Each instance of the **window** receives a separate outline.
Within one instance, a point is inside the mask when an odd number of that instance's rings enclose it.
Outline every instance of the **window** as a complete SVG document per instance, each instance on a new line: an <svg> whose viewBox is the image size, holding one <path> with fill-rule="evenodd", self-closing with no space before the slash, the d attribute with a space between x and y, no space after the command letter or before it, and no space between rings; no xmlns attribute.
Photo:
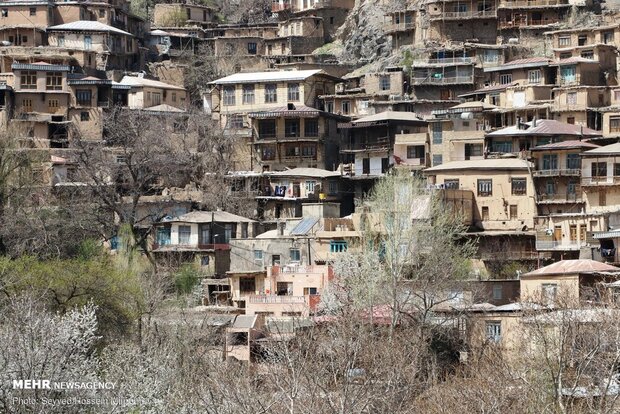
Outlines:
<svg viewBox="0 0 620 414"><path fill-rule="evenodd" d="M561 80L566 83L576 82L576 66L564 66L560 68L560 72Z"/></svg>
<svg viewBox="0 0 620 414"><path fill-rule="evenodd" d="M469 159L473 156L478 156L478 157L483 155L483 144L465 144L465 160Z"/></svg>
<svg viewBox="0 0 620 414"><path fill-rule="evenodd" d="M125 164L127 161L127 157L124 155L117 155L115 159L116 164Z"/></svg>
<svg viewBox="0 0 620 414"><path fill-rule="evenodd" d="M89 112L83 111L81 112L80 113L80 120L83 122L88 121L90 120L90 116Z"/></svg>
<svg viewBox="0 0 620 414"><path fill-rule="evenodd" d="M234 86L225 86L223 90L223 96L224 106L233 106L236 104L235 93L236 91Z"/></svg>
<svg viewBox="0 0 620 414"><path fill-rule="evenodd" d="M299 83L289 83L288 86L288 101L295 102L300 100L300 90Z"/></svg>
<svg viewBox="0 0 620 414"><path fill-rule="evenodd" d="M594 52L591 50L587 50L589 51L582 51L580 55L581 55L581 58L592 60L594 60Z"/></svg>
<svg viewBox="0 0 620 414"><path fill-rule="evenodd" d="M578 46L585 46L587 43L587 35L579 35L578 38Z"/></svg>
<svg viewBox="0 0 620 414"><path fill-rule="evenodd" d="M239 114L233 114L235 115L230 115L228 119L229 127L232 129L241 129L244 127L243 120L243 116Z"/></svg>
<svg viewBox="0 0 620 414"><path fill-rule="evenodd" d="M528 82L531 84L536 84L541 82L541 71L542 70L538 69L536 70L532 70L528 71Z"/></svg>
<svg viewBox="0 0 620 414"><path fill-rule="evenodd" d="M275 266L279 266L280 264L280 256L279 254L276 254L272 255L272 265Z"/></svg>
<svg viewBox="0 0 620 414"><path fill-rule="evenodd" d="M262 264L263 258L263 250L254 250L254 261L257 262L261 262Z"/></svg>
<svg viewBox="0 0 620 414"><path fill-rule="evenodd" d="M512 83L512 74L501 74L500 77L500 84L505 85L503 84L508 84Z"/></svg>
<svg viewBox="0 0 620 414"><path fill-rule="evenodd" d="M610 123L609 121L610 127L610 132L620 132L620 116L616 116L614 117L610 117ZM616 91L619 92L620 92L620 91Z"/></svg>
<svg viewBox="0 0 620 414"><path fill-rule="evenodd" d="M575 123L575 117L567 117L566 122L568 124L574 125Z"/></svg>
<svg viewBox="0 0 620 414"><path fill-rule="evenodd" d="M179 244L185 245L190 243L191 235L191 226L184 225L180 225L179 227L178 225L178 234Z"/></svg>
<svg viewBox="0 0 620 414"><path fill-rule="evenodd" d="M4 8L1 11L1 16L4 17L8 17L8 9Z"/></svg>
<svg viewBox="0 0 620 414"><path fill-rule="evenodd" d="M152 92L152 98L151 103L154 105L160 105L162 101L162 95L159 93Z"/></svg>
<svg viewBox="0 0 620 414"><path fill-rule="evenodd" d="M257 43L253 42L249 42L247 45L248 54L250 54L255 55L257 52Z"/></svg>
<svg viewBox="0 0 620 414"><path fill-rule="evenodd" d="M299 119L286 119L285 122L285 137L299 137L300 135L300 123Z"/></svg>
<svg viewBox="0 0 620 414"><path fill-rule="evenodd" d="M49 99L48 102L48 108L49 112L54 113L59 109L59 100L57 99Z"/></svg>
<svg viewBox="0 0 620 414"><path fill-rule="evenodd" d="M317 295L318 293L318 289L315 287L305 287L303 291L304 291L304 296L311 295Z"/></svg>
<svg viewBox="0 0 620 414"><path fill-rule="evenodd" d="M567 165L567 169L580 169L580 155L576 153L571 153L573 154L567 154L567 161L566 159Z"/></svg>
<svg viewBox="0 0 620 414"><path fill-rule="evenodd" d="M545 193L548 195L554 195L556 191L556 184L553 180L549 180L547 181L546 182L545 189Z"/></svg>
<svg viewBox="0 0 620 414"><path fill-rule="evenodd" d="M57 44L58 42L58 47L64 47L65 45L65 36L63 35L59 35L57 39L58 39Z"/></svg>
<svg viewBox="0 0 620 414"><path fill-rule="evenodd" d="M571 40L570 36L562 36L558 38L558 46L561 47L565 47L570 46L571 42Z"/></svg>
<svg viewBox="0 0 620 414"><path fill-rule="evenodd" d="M248 238L248 223L241 223L241 238Z"/></svg>
<svg viewBox="0 0 620 414"><path fill-rule="evenodd" d="M84 90L79 89L77 90L76 91L76 100L78 105L87 106L91 106L92 94L91 90L84 89Z"/></svg>
<svg viewBox="0 0 620 414"><path fill-rule="evenodd" d="M100 18L104 18L105 16L105 9L100 9L98 10L99 16Z"/></svg>
<svg viewBox="0 0 620 414"><path fill-rule="evenodd" d="M159 227L157 228L156 237L156 243L161 246L168 245L170 244L170 227Z"/></svg>
<svg viewBox="0 0 620 414"><path fill-rule="evenodd" d="M483 206L481 210L481 217L482 221L488 221L489 219L489 207L487 206Z"/></svg>
<svg viewBox="0 0 620 414"><path fill-rule="evenodd" d="M276 119L266 119L264 120L259 120L258 128L259 138L271 138L276 137Z"/></svg>
<svg viewBox="0 0 620 414"><path fill-rule="evenodd" d="M349 114L350 112L350 101L346 100L343 100L341 103L341 113L345 115Z"/></svg>
<svg viewBox="0 0 620 414"><path fill-rule="evenodd" d="M458 189L460 188L460 184L459 179L445 179L444 182L444 188L449 189Z"/></svg>
<svg viewBox="0 0 620 414"><path fill-rule="evenodd" d="M518 218L518 206L516 205L510 205L509 208L509 215L510 220L517 220Z"/></svg>
<svg viewBox="0 0 620 414"><path fill-rule="evenodd" d="M607 175L607 163L605 162L593 162L591 166L591 176L594 177L606 177Z"/></svg>
<svg viewBox="0 0 620 414"><path fill-rule="evenodd" d="M242 103L245 104L254 104L254 95L255 89L254 85L243 85L242 90Z"/></svg>
<svg viewBox="0 0 620 414"><path fill-rule="evenodd" d="M316 158L316 146L312 145L306 145L302 146L302 156L305 157L311 157Z"/></svg>
<svg viewBox="0 0 620 414"><path fill-rule="evenodd" d="M177 97L176 92L172 92L171 98L172 100L172 102L177 102Z"/></svg>
<svg viewBox="0 0 620 414"><path fill-rule="evenodd" d="M84 36L84 49L86 50L90 50L92 47L92 37L88 35Z"/></svg>
<svg viewBox="0 0 620 414"><path fill-rule="evenodd" d="M478 196L492 196L492 179L478 179L477 182L477 190Z"/></svg>
<svg viewBox="0 0 620 414"><path fill-rule="evenodd" d="M30 7L29 10L29 15L32 16L36 16L36 8L34 7Z"/></svg>
<svg viewBox="0 0 620 414"><path fill-rule="evenodd" d="M558 169L558 155L556 154L544 154L543 157L542 169L545 170L554 170Z"/></svg>
<svg viewBox="0 0 620 414"><path fill-rule="evenodd" d="M305 119L304 124L304 136L309 137L318 137L319 133L318 119Z"/></svg>
<svg viewBox="0 0 620 414"><path fill-rule="evenodd" d="M275 147L271 146L263 146L261 149L261 159L267 161L271 160L275 160Z"/></svg>
<svg viewBox="0 0 620 414"><path fill-rule="evenodd" d="M407 146L407 158L410 159L424 159L425 157L425 150L424 146Z"/></svg>
<svg viewBox="0 0 620 414"><path fill-rule="evenodd" d="M277 85L275 84L266 84L265 87L265 103L276 103L277 101Z"/></svg>
<svg viewBox="0 0 620 414"><path fill-rule="evenodd" d="M614 176L619 177L620 175L620 163L615 163L613 164L614 168Z"/></svg>
<svg viewBox="0 0 620 414"><path fill-rule="evenodd" d="M440 154L434 154L432 160L433 166L441 165L443 162L443 156Z"/></svg>
<svg viewBox="0 0 620 414"><path fill-rule="evenodd" d="M300 262L301 260L301 254L300 249L292 248L294 249L290 249L290 261L293 262Z"/></svg>
<svg viewBox="0 0 620 414"><path fill-rule="evenodd" d="M329 181L328 184L328 192L330 195L337 194L338 192L338 182L336 181Z"/></svg>
<svg viewBox="0 0 620 414"><path fill-rule="evenodd" d="M362 161L362 173L365 174L370 174L370 158L363 158Z"/></svg>
<svg viewBox="0 0 620 414"><path fill-rule="evenodd" d="M209 256L201 256L200 261L201 266L208 266L210 262Z"/></svg>
<svg viewBox="0 0 620 414"><path fill-rule="evenodd" d="M32 112L32 99L23 99L22 102L22 111L25 112Z"/></svg>
<svg viewBox="0 0 620 414"><path fill-rule="evenodd" d="M487 321L486 324L486 335L488 340L496 343L500 342L501 338L501 322L499 321Z"/></svg>
<svg viewBox="0 0 620 414"><path fill-rule="evenodd" d="M605 32L603 35L603 43L606 44L612 43L614 38L614 33L612 32Z"/></svg>
<svg viewBox="0 0 620 414"><path fill-rule="evenodd" d="M239 281L239 288L240 292L255 292L255 279L253 278L240 278Z"/></svg>
<svg viewBox="0 0 620 414"><path fill-rule="evenodd" d="M576 105L577 103L577 92L568 92L566 96L566 104L569 105Z"/></svg>
<svg viewBox="0 0 620 414"><path fill-rule="evenodd" d="M542 285L542 289L543 299L548 302L551 302L555 300L557 295L557 284L553 283L543 283Z"/></svg>
<svg viewBox="0 0 620 414"><path fill-rule="evenodd" d="M433 144L442 144L442 125L440 122L436 122L432 124L432 134Z"/></svg>
<svg viewBox="0 0 620 414"><path fill-rule="evenodd" d="M37 82L36 71L23 71L21 72L20 81L20 85L21 89L37 89Z"/></svg>
<svg viewBox="0 0 620 414"><path fill-rule="evenodd" d="M379 84L380 90L385 91L390 89L391 87L391 80L389 75L382 75L379 80Z"/></svg>
<svg viewBox="0 0 620 414"><path fill-rule="evenodd" d="M576 194L577 182L574 180L570 180L567 185L567 193L570 195L574 195Z"/></svg>
<svg viewBox="0 0 620 414"><path fill-rule="evenodd" d="M513 195L525 195L527 191L527 182L526 178L512 178L511 182L512 194Z"/></svg>
<svg viewBox="0 0 620 414"><path fill-rule="evenodd" d="M345 241L336 241L332 240L331 242L330 240L330 251L331 253L335 253L346 252L347 250L347 242Z"/></svg>
<svg viewBox="0 0 620 414"><path fill-rule="evenodd" d="M503 297L503 290L502 285L498 284L494 284L496 285L493 285L493 299L496 300L501 300Z"/></svg>

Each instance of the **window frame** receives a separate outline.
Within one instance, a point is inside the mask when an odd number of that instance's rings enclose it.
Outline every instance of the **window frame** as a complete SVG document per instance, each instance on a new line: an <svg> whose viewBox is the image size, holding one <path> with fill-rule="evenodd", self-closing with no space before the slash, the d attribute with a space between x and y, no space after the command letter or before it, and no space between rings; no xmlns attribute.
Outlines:
<svg viewBox="0 0 620 414"><path fill-rule="evenodd" d="M480 197L492 197L493 193L493 181L492 179L488 179L484 178L486 179L477 179L477 195Z"/></svg>

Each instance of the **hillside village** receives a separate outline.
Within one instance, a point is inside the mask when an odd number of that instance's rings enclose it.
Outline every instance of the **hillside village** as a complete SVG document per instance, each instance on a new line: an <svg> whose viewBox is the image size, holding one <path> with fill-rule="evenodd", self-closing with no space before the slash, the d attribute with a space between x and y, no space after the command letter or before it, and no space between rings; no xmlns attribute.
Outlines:
<svg viewBox="0 0 620 414"><path fill-rule="evenodd" d="M488 352L510 366L523 349L522 326L562 327L569 310L572 324L586 330L608 322L617 305L620 271L620 8L597 0L278 0L259 2L238 21L227 19L220 3L194 1L131 2L126 0L1 0L0 9L0 139L0 209L3 215L2 254L14 257L64 250L55 241L72 242L77 231L97 240L112 255L123 257L129 239L158 274L173 275L190 270L197 283L188 288L193 311L208 316L220 340L219 359L261 366L271 344L286 342L312 328L341 323L332 306L348 270L362 265L360 257L377 255L376 269L388 260L402 261L399 273L393 270L392 304L384 297L355 313L376 329L400 329L410 319L445 328L457 337L451 356L456 366L464 366ZM564 383L554 384L555 413L600 402L613 412L620 390L617 360L599 375L569 372ZM445 256L431 268L422 252L444 255L421 241L444 228ZM396 243L390 228L394 215L406 214L404 228L416 231ZM461 254L468 257L463 276L439 276ZM378 185L391 182L396 193L378 201ZM422 286L408 276L425 269L429 284ZM364 377L365 370L352 364L345 376ZM406 202L398 201L398 182L405 183Z"/></svg>

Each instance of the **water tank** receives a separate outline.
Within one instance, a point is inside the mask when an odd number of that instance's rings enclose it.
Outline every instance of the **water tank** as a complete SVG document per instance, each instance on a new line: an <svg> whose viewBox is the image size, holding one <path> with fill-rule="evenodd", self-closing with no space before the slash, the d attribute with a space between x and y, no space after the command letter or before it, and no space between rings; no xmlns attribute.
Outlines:
<svg viewBox="0 0 620 414"><path fill-rule="evenodd" d="M463 112L460 117L461 119L466 120L470 120L474 118L474 116L472 112Z"/></svg>

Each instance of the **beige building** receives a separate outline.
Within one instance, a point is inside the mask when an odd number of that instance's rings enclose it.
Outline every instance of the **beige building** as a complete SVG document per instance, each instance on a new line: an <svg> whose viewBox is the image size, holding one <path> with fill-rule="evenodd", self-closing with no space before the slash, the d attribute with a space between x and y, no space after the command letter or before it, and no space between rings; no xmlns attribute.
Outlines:
<svg viewBox="0 0 620 414"><path fill-rule="evenodd" d="M338 165L339 137L337 123L349 119L312 108L303 106L298 107L292 104L288 106L268 111L253 112L248 115L251 121L253 153L257 159L255 170L268 171L275 171L300 167L317 168L335 170ZM243 127L243 122L231 123L228 128Z"/></svg>
<svg viewBox="0 0 620 414"><path fill-rule="evenodd" d="M562 297L562 300L596 300L600 298L598 285L603 282L615 281L620 273L620 268L602 262L586 259L578 259L576 260L563 260L522 275L520 284L521 300L547 303L551 303L558 297Z"/></svg>
<svg viewBox="0 0 620 414"><path fill-rule="evenodd" d="M5 2L0 6L0 41L5 42L3 45L28 46L39 46L44 44L44 35L46 28L52 25L54 21L54 12L55 4L50 1L35 1Z"/></svg>
<svg viewBox="0 0 620 414"><path fill-rule="evenodd" d="M289 104L315 108L319 107L319 96L333 93L335 84L340 80L320 70L294 70L290 71L239 73L222 78L210 83L213 88L210 95L210 102L206 102L207 106L207 111L213 114L214 119L220 119L222 127L229 127L234 120L235 124L240 121L245 125L249 125L247 114L251 112L265 111L285 107Z"/></svg>
<svg viewBox="0 0 620 414"><path fill-rule="evenodd" d="M167 26L178 26L192 24L196 24L213 23L215 19L215 11L210 7L196 4L178 3L159 3L155 5L153 13L153 24L156 26L166 27Z"/></svg>
<svg viewBox="0 0 620 414"><path fill-rule="evenodd" d="M620 159L620 142L586 151L582 155L582 164L581 185L584 192L586 203L586 211L591 212L602 212L615 211L620 203Z"/></svg>
<svg viewBox="0 0 620 414"><path fill-rule="evenodd" d="M64 48L97 52L97 68L101 70L135 68L137 69L139 64L137 40L132 34L120 29L95 21L86 21L82 20L53 26L47 28L49 45Z"/></svg>
<svg viewBox="0 0 620 414"><path fill-rule="evenodd" d="M233 303L238 307L245 310L246 315L262 315L268 317L284 317L288 316L301 317L306 317L315 311L320 299L320 295L327 286L333 275L331 267L326 265L314 265L308 266L294 265L268 267L266 273L257 277L250 277L233 274L230 278L230 283Z"/></svg>
<svg viewBox="0 0 620 414"><path fill-rule="evenodd" d="M477 228L487 230L508 230L517 232L534 229L534 218L536 214L536 204L534 200L535 189L531 174L532 165L526 160L510 159L487 159L451 162L429 168L423 171L431 184L445 188L468 190L474 192L474 222Z"/></svg>
<svg viewBox="0 0 620 414"><path fill-rule="evenodd" d="M121 79L120 84L130 88L128 94L128 100L127 105L131 108L147 108L160 105L168 105L180 109L185 110L187 106L187 94L185 89L180 87L155 80L142 77L130 76L126 75Z"/></svg>

